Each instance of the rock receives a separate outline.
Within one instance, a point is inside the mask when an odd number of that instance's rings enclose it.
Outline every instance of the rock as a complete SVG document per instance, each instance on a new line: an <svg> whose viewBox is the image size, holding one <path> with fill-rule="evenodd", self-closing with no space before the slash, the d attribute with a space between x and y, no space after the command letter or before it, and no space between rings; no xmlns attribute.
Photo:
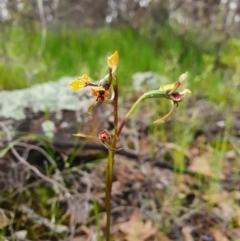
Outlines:
<svg viewBox="0 0 240 241"><path fill-rule="evenodd" d="M133 81L133 87L134 91L139 91L145 89L143 88L147 88L149 90L159 89L159 86L163 84L165 84L169 82L169 80L167 77L159 75L155 73L148 71L150 72L139 72L135 73L132 77Z"/></svg>
<svg viewBox="0 0 240 241"><path fill-rule="evenodd" d="M26 89L17 90L9 91L0 91L0 117L6 119L10 118L16 120L22 120L26 118L28 112L33 113L37 113L41 112L48 113L58 113L62 110L70 110L75 111L78 109L82 111L86 112L88 107L92 101L92 98L89 98L87 94L88 94L90 89L86 88L77 93L72 90L68 87L68 82L75 77L62 77L57 81L38 84Z"/></svg>

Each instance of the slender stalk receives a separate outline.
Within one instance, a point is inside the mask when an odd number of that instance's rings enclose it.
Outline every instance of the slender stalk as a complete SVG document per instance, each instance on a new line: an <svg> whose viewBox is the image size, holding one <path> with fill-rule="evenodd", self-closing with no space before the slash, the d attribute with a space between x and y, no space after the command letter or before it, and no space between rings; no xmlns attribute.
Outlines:
<svg viewBox="0 0 240 241"><path fill-rule="evenodd" d="M111 149L108 152L108 162L106 174L106 198L105 203L107 216L106 231L106 241L110 241L110 235L111 217L111 202L110 204L111 198L112 185L113 171L113 167L115 159L114 158L114 153ZM117 138L118 118L118 90L117 81L118 80L114 79L113 84L112 82L115 95L113 100L113 104L114 128L113 139L111 144L111 148L116 149Z"/></svg>
<svg viewBox="0 0 240 241"><path fill-rule="evenodd" d="M126 122L126 121L136 108L140 102L141 102L146 99L150 98L165 97L166 99L167 95L166 97L166 93L165 91L153 90L155 91L150 91L144 94L136 101L128 112L122 120L119 127L117 131L117 136L119 136Z"/></svg>
<svg viewBox="0 0 240 241"><path fill-rule="evenodd" d="M113 152L109 150L108 155L108 163L106 173L106 188L105 195L106 197L105 202L107 218L106 225L106 241L110 241L110 233L111 215L111 203L110 205L111 198L112 180L113 170L113 166L114 152Z"/></svg>
<svg viewBox="0 0 240 241"><path fill-rule="evenodd" d="M115 77L109 76L109 78L112 82L112 84L114 92L113 106L114 126L114 132L112 141L110 146L112 149L116 149L116 145L118 137L120 134L122 129L125 124L127 119L133 112L136 108L140 102L148 98L165 97L166 97L166 92L157 90L158 91L152 91L148 92L143 95L137 100L129 111L123 119L118 129L118 89L117 80ZM108 164L106 174L106 199L105 201L107 217L106 230L106 241L110 241L110 235L111 215L111 207L110 203L111 199L112 183L113 172L114 158L114 152L110 149L109 148L108 155ZM111 75L111 71L109 74Z"/></svg>
<svg viewBox="0 0 240 241"><path fill-rule="evenodd" d="M106 77L108 76L108 86L110 87L112 83L112 70L113 69L109 68L109 73Z"/></svg>

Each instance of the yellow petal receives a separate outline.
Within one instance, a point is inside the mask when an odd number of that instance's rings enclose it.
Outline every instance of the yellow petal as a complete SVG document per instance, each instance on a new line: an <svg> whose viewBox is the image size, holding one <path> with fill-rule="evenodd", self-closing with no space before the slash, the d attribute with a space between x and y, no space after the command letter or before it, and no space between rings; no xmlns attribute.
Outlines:
<svg viewBox="0 0 240 241"><path fill-rule="evenodd" d="M172 113L175 107L175 105L173 101L172 102L172 107L169 113L165 115L165 116L153 122L153 124L159 124L163 123L167 120L168 120Z"/></svg>
<svg viewBox="0 0 240 241"><path fill-rule="evenodd" d="M91 88L95 91L105 91L105 89L101 86L95 86L97 87L93 87Z"/></svg>
<svg viewBox="0 0 240 241"><path fill-rule="evenodd" d="M182 83L186 78L187 76L187 72L181 75L180 76L178 81L179 81L181 85Z"/></svg>
<svg viewBox="0 0 240 241"><path fill-rule="evenodd" d="M169 94L170 94L176 91L182 83L186 78L187 76L187 72L181 75L180 76L178 80L177 82L176 80L176 82L172 84L164 85L160 86L160 89L158 90L163 91L169 91L168 95Z"/></svg>
<svg viewBox="0 0 240 241"><path fill-rule="evenodd" d="M166 91L171 90L175 87L175 83L173 84L169 84L160 86L159 90L162 91Z"/></svg>
<svg viewBox="0 0 240 241"><path fill-rule="evenodd" d="M108 57L107 61L108 65L108 67L112 69L112 73L115 72L116 69L118 64L118 52L116 51L115 50L114 54L109 57Z"/></svg>
<svg viewBox="0 0 240 241"><path fill-rule="evenodd" d="M191 91L188 89L184 89L183 91L178 94L184 95L188 93L191 94Z"/></svg>
<svg viewBox="0 0 240 241"><path fill-rule="evenodd" d="M93 101L88 108L87 114L88 113L90 116L92 113L92 111L93 107L98 103L95 101Z"/></svg>
<svg viewBox="0 0 240 241"><path fill-rule="evenodd" d="M78 134L71 134L74 136L81 137L85 138L86 136L87 135L80 133L76 133Z"/></svg>
<svg viewBox="0 0 240 241"><path fill-rule="evenodd" d="M85 75L83 75L80 77L68 83L70 84L68 84L73 90L78 91L85 87L87 83L89 83L90 80L89 76L88 76L84 74Z"/></svg>
<svg viewBox="0 0 240 241"><path fill-rule="evenodd" d="M78 134L73 134L73 136L85 138L90 139L94 141L102 142L101 141L100 139L99 141L99 138L93 136L82 134L84 133L76 133Z"/></svg>

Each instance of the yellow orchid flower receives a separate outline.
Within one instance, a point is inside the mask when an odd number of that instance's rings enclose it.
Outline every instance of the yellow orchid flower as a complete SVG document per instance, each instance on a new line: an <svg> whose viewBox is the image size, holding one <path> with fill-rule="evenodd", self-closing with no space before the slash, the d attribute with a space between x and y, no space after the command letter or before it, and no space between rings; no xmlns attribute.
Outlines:
<svg viewBox="0 0 240 241"><path fill-rule="evenodd" d="M181 92L176 92L176 91L186 78L187 76L187 72L183 74L182 74L176 82L172 84L164 85L160 86L159 90L161 91L165 91L166 93L166 97L174 101L175 102L179 102L184 98L187 93L191 93L192 92L188 89L185 89Z"/></svg>
<svg viewBox="0 0 240 241"><path fill-rule="evenodd" d="M144 93L132 106L124 118L118 130L118 135L120 134L123 127L126 121L140 103L146 99L153 98L166 98L171 100L172 106L172 107L168 114L167 114L163 117L153 122L155 124L159 124L163 123L169 119L178 103L184 98L187 93L191 93L190 89L185 89L181 92L175 92L178 88L186 78L187 77L187 73L183 74L182 74L176 82L172 84L169 84L160 86L159 90L155 90Z"/></svg>
<svg viewBox="0 0 240 241"><path fill-rule="evenodd" d="M96 87L92 87L92 89L90 93L91 96L96 96L96 101L98 102L102 102L106 99L104 98L107 97L110 95L108 91L106 91L102 86L98 86Z"/></svg>
<svg viewBox="0 0 240 241"><path fill-rule="evenodd" d="M112 70L112 74L113 73L116 71L118 63L118 53L119 52L115 51L114 54L107 58L109 59L107 59L108 67Z"/></svg>
<svg viewBox="0 0 240 241"><path fill-rule="evenodd" d="M105 99L111 94L101 86L95 86L97 87L92 87L90 94L90 96L95 96L96 98L90 105L88 109L88 114L91 114L93 107L99 102L111 103L111 100L109 99Z"/></svg>
<svg viewBox="0 0 240 241"><path fill-rule="evenodd" d="M68 83L68 84L73 90L78 91L87 86L88 83L89 85L90 81L90 77L85 74L83 75L80 77L79 77L76 79Z"/></svg>

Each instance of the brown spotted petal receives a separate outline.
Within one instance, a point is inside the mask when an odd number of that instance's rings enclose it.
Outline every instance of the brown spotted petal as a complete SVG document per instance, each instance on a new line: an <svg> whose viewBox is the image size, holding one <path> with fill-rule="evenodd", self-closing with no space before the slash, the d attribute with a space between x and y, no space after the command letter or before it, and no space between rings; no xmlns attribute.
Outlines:
<svg viewBox="0 0 240 241"><path fill-rule="evenodd" d="M99 133L98 137L101 141L109 143L111 140L111 136L109 132L105 129L103 131Z"/></svg>
<svg viewBox="0 0 240 241"><path fill-rule="evenodd" d="M108 91L106 91L102 86L98 86L96 87L92 87L90 94L92 96L96 96L96 101L99 102L103 102L107 96L108 97L110 95Z"/></svg>
<svg viewBox="0 0 240 241"><path fill-rule="evenodd" d="M191 93L192 92L188 89L185 89L181 92L176 92L169 94L169 98L173 100L175 102L179 102L184 98L187 93Z"/></svg>

